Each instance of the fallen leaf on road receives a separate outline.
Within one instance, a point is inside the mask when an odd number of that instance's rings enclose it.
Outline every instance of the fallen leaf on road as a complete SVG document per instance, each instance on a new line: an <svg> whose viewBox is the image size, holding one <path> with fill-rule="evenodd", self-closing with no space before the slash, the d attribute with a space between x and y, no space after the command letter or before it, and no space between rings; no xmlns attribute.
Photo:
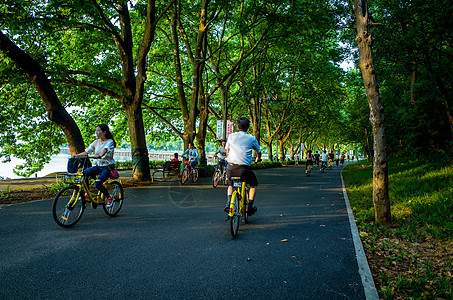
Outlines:
<svg viewBox="0 0 453 300"><path fill-rule="evenodd" d="M288 239L284 239L282 240L280 241L282 242L288 242Z"/></svg>

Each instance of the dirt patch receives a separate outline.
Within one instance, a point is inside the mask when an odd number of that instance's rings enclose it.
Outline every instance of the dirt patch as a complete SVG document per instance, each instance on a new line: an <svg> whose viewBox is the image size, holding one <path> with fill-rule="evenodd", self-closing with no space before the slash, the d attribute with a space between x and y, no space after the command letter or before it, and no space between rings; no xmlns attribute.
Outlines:
<svg viewBox="0 0 453 300"><path fill-rule="evenodd" d="M8 205L46 199L53 199L56 195L56 193L49 193L48 189L44 187L40 188L27 189L24 186L23 189L17 189L9 191L2 191L0 195L0 204ZM158 184L160 182L142 181L135 181L132 179L124 179L126 180L121 180L121 182L125 188L134 187L146 186L154 184Z"/></svg>

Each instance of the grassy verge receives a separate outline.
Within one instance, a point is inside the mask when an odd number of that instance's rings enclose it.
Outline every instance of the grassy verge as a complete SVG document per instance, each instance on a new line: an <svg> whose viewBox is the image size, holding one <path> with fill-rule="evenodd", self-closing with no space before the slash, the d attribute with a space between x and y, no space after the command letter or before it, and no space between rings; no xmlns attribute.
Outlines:
<svg viewBox="0 0 453 300"><path fill-rule="evenodd" d="M391 202L392 216L394 227L386 228L374 222L374 209L372 199L372 165L364 161L350 165L343 171L346 187L350 201L367 255L380 298L385 299L453 299L452 280L453 236L453 164L447 157L439 156L430 161L389 158L389 194Z"/></svg>

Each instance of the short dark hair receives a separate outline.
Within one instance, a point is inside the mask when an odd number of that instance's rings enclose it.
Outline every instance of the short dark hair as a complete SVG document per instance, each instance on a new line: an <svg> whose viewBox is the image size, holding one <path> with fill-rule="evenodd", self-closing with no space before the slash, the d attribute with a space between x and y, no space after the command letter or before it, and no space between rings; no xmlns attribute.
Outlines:
<svg viewBox="0 0 453 300"><path fill-rule="evenodd" d="M249 129L250 125L250 121L246 118L244 117L240 117L237 121L237 126L240 131L245 131L245 132Z"/></svg>

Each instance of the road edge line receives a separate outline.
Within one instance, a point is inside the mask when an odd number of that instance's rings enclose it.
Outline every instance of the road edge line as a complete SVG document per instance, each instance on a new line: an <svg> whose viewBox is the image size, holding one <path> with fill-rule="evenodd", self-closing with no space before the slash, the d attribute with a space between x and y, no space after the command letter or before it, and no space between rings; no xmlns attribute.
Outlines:
<svg viewBox="0 0 453 300"><path fill-rule="evenodd" d="M349 198L347 194L343 177L343 170L341 170L341 177L343 193L348 215L352 237L353 237L354 248L356 253L357 262L362 282L364 288L365 296L367 300L379 300L379 298L369 266L366 256L359 234L358 230L352 210L350 206Z"/></svg>

